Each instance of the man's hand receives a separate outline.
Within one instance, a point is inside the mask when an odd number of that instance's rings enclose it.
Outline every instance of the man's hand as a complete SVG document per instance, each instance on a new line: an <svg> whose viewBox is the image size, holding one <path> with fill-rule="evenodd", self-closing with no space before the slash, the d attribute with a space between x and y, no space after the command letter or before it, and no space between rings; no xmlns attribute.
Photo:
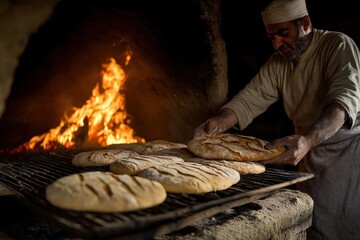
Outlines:
<svg viewBox="0 0 360 240"><path fill-rule="evenodd" d="M293 135L283 138L275 140L265 146L267 149L271 149L283 146L286 147L285 152L269 160L263 161L260 163L267 164L284 164L296 166L300 161L313 146L313 141L303 136L299 135Z"/></svg>
<svg viewBox="0 0 360 240"><path fill-rule="evenodd" d="M336 103L331 103L324 107L321 114L317 120L311 128L307 132L301 133L304 135L294 135L279 139L273 141L266 146L266 148L270 149L282 146L287 147L286 151L278 156L268 160L261 162L267 164L286 164L297 165L302 158L309 152L309 150L321 143L335 134L343 125L346 121L348 116L344 108L340 104Z"/></svg>
<svg viewBox="0 0 360 240"><path fill-rule="evenodd" d="M236 115L232 110L228 109L223 109L223 110L219 112L219 114L209 119L194 130L194 138L206 135L207 134L217 134L222 133L234 126L234 125L238 123L238 120Z"/></svg>

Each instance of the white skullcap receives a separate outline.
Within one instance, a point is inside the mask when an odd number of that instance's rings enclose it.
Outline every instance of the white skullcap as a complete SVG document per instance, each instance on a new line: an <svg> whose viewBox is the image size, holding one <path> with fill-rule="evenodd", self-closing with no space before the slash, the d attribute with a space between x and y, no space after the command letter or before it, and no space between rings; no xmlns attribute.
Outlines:
<svg viewBox="0 0 360 240"><path fill-rule="evenodd" d="M305 0L273 0L261 13L263 20L263 21L265 25L278 23L290 21L299 18L309 14L308 13L306 6Z"/></svg>

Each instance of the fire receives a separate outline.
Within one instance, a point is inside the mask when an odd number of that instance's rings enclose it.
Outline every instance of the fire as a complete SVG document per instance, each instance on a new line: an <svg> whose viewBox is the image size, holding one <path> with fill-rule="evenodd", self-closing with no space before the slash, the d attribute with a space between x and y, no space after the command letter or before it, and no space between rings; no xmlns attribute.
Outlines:
<svg viewBox="0 0 360 240"><path fill-rule="evenodd" d="M124 85L126 80L127 75L121 66L116 63L115 59L110 58L107 63L102 65L103 69L101 73L102 78L101 85L98 83L92 91L92 95L81 108L73 107L71 116L64 114L64 118L57 127L49 130L50 131L39 136L35 136L31 138L29 142L25 144L25 149L34 149L41 148L47 150L56 148L58 146L62 146L69 148L81 146L85 143L94 143L101 146L105 146L117 143L123 143L146 142L143 138L134 136L134 130L129 126L130 119L126 112L125 103ZM127 53L126 60L126 64L130 61L131 55Z"/></svg>

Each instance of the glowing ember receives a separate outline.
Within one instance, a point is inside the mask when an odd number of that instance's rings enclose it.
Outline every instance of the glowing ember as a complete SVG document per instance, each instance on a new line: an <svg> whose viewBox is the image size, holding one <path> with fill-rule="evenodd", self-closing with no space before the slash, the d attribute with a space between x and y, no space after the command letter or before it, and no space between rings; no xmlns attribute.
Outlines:
<svg viewBox="0 0 360 240"><path fill-rule="evenodd" d="M84 145L84 143L95 143L101 146L105 146L117 143L124 143L145 142L144 138L134 137L134 130L129 126L130 120L126 113L124 92L123 88L126 80L126 73L116 62L112 57L107 64L103 64L101 88L98 83L92 91L92 95L81 108L74 108L71 116L64 115L64 118L57 127L52 129L40 136L34 136L29 142L25 144L25 149L35 149L40 148L48 150L53 149L61 145L67 148L70 148ZM132 55L128 54L126 58L127 64Z"/></svg>

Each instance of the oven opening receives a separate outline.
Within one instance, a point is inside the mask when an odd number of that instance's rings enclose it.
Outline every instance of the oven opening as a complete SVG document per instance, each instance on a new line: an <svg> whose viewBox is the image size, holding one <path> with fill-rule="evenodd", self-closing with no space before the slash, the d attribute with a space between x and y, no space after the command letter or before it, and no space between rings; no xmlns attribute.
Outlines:
<svg viewBox="0 0 360 240"><path fill-rule="evenodd" d="M48 17L38 9L38 29L28 36L28 41L18 59L18 64L14 66L12 88L0 121L0 145L2 150L23 151L46 149L54 149L59 147L74 148L89 146L104 146L114 143L127 143L160 139L176 142L186 142L192 138L193 129L222 105L227 98L227 69L225 45L220 33L220 24L221 20L219 2L206 0L206 4L194 1L181 2L150 1L78 1L62 0L56 4L44 3L40 5L49 12Z"/></svg>

